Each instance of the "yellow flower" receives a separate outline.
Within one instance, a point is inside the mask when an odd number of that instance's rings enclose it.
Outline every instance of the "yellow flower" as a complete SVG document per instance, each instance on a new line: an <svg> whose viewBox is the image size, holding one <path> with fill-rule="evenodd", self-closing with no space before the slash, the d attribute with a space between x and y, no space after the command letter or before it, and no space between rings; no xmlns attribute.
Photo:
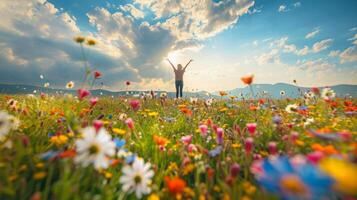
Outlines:
<svg viewBox="0 0 357 200"><path fill-rule="evenodd" d="M34 174L33 177L35 180L39 180L45 178L46 176L46 172L38 172Z"/></svg>
<svg viewBox="0 0 357 200"><path fill-rule="evenodd" d="M152 117L154 117L158 116L158 112L149 112L148 115Z"/></svg>
<svg viewBox="0 0 357 200"><path fill-rule="evenodd" d="M234 143L230 146L232 146L232 148L238 148L242 145L238 143Z"/></svg>
<svg viewBox="0 0 357 200"><path fill-rule="evenodd" d="M124 135L126 132L124 129L114 128L112 130L115 134Z"/></svg>
<svg viewBox="0 0 357 200"><path fill-rule="evenodd" d="M221 107L220 112L224 112L228 110L228 108L226 107L223 108L222 109Z"/></svg>
<svg viewBox="0 0 357 200"><path fill-rule="evenodd" d="M304 144L304 142L300 140L296 140L295 143L295 144L299 146L303 146Z"/></svg>
<svg viewBox="0 0 357 200"><path fill-rule="evenodd" d="M96 43L96 41L92 39L87 39L87 45L92 46L94 46Z"/></svg>
<svg viewBox="0 0 357 200"><path fill-rule="evenodd" d="M186 175L190 173L195 169L195 165L193 164L187 164L183 169L183 175Z"/></svg>
<svg viewBox="0 0 357 200"><path fill-rule="evenodd" d="M190 188L189 187L185 187L184 190L183 190L186 195L187 196L193 198L195 196L195 192Z"/></svg>
<svg viewBox="0 0 357 200"><path fill-rule="evenodd" d="M177 171L178 169L178 167L176 163L175 162L171 162L168 168L169 171Z"/></svg>
<svg viewBox="0 0 357 200"><path fill-rule="evenodd" d="M104 174L105 178L109 179L112 178L113 174L109 172L105 172Z"/></svg>
<svg viewBox="0 0 357 200"><path fill-rule="evenodd" d="M36 168L43 168L44 167L44 163L41 162L36 164Z"/></svg>
<svg viewBox="0 0 357 200"><path fill-rule="evenodd" d="M335 189L340 192L352 195L356 195L357 193L357 165L351 163L347 161L334 158L327 158L322 160L319 164L320 169L323 171L327 174L331 176L336 182L334 186Z"/></svg>
<svg viewBox="0 0 357 200"><path fill-rule="evenodd" d="M50 138L50 142L54 144L59 146L60 145L66 144L68 140L68 137L64 135L57 135L59 136L54 136Z"/></svg>
<svg viewBox="0 0 357 200"><path fill-rule="evenodd" d="M160 200L160 198L156 193L155 195L154 193L150 195L147 200Z"/></svg>

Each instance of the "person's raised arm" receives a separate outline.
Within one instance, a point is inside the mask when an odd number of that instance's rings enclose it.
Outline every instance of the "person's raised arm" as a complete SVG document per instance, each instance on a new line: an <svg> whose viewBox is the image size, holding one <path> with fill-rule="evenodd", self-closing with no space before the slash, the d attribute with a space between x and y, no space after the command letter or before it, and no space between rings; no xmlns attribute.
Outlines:
<svg viewBox="0 0 357 200"><path fill-rule="evenodd" d="M167 60L170 64L175 71L176 69L170 60L167 58Z"/></svg>
<svg viewBox="0 0 357 200"><path fill-rule="evenodd" d="M193 60L191 58L190 60L186 65L184 68L184 71L188 66Z"/></svg>

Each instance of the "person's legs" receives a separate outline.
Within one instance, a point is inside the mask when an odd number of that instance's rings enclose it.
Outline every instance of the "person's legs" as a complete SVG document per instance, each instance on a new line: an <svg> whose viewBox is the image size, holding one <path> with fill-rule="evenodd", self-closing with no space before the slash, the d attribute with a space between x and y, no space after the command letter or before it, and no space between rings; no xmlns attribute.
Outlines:
<svg viewBox="0 0 357 200"><path fill-rule="evenodd" d="M179 94L179 81L175 81L176 94L176 98L178 98Z"/></svg>
<svg viewBox="0 0 357 200"><path fill-rule="evenodd" d="M182 99L183 93L183 81L180 81L180 96Z"/></svg>

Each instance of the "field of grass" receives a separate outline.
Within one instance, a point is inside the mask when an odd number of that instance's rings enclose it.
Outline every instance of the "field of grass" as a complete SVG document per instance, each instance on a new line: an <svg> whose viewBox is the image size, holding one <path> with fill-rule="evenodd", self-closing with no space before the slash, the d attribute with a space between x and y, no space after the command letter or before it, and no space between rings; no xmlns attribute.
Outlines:
<svg viewBox="0 0 357 200"><path fill-rule="evenodd" d="M44 94L40 95L0 96L0 193L0 199L141 199L250 199L357 199L357 189L357 134L356 99L321 98L316 90L314 95L299 99L284 98L277 100L272 99L244 100L235 98L214 100L196 99L170 99L162 95L153 99L148 96L144 98L124 97L103 97L95 98L90 96L79 98L70 95L54 96Z"/></svg>

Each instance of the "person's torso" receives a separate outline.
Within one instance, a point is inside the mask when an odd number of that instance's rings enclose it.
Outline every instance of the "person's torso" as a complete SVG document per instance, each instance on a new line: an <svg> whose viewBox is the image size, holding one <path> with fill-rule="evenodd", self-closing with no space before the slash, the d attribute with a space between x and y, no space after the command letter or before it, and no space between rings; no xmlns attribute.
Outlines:
<svg viewBox="0 0 357 200"><path fill-rule="evenodd" d="M186 70L175 70L175 80L183 80L183 75L185 71Z"/></svg>

